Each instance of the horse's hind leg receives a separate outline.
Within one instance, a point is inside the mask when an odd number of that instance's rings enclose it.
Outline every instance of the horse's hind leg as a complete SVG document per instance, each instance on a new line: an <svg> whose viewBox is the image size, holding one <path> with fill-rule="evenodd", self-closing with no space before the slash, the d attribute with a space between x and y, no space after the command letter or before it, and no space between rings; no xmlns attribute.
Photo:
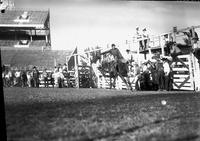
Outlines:
<svg viewBox="0 0 200 141"><path fill-rule="evenodd" d="M127 81L120 73L119 75L120 77L125 84L126 84L127 88L131 90L132 92L132 89L130 81L128 79L128 84Z"/></svg>
<svg viewBox="0 0 200 141"><path fill-rule="evenodd" d="M131 85L130 81L128 81L129 86L131 91L133 91L133 89Z"/></svg>
<svg viewBox="0 0 200 141"><path fill-rule="evenodd" d="M112 84L115 89L116 85L116 76L113 81L113 84Z"/></svg>

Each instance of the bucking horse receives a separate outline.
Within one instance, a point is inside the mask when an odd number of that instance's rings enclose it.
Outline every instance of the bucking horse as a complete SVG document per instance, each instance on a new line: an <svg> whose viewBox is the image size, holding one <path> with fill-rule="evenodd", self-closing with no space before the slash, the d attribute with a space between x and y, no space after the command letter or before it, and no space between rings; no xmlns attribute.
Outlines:
<svg viewBox="0 0 200 141"><path fill-rule="evenodd" d="M117 61L113 58L111 54L107 54L105 58L101 62L99 67L98 68L100 72L101 72L104 77L109 77L110 79L110 90L113 86L114 89L116 85L116 80L118 76L119 76L126 85L128 89L133 90L131 85L129 73L129 63L127 61L123 61L126 59L118 59ZM112 80L113 78L113 82Z"/></svg>

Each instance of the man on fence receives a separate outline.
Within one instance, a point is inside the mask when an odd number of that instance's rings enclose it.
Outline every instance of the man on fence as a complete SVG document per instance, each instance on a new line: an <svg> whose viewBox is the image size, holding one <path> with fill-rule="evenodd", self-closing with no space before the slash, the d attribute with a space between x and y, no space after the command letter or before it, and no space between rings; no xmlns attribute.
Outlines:
<svg viewBox="0 0 200 141"><path fill-rule="evenodd" d="M137 40L141 40L139 42L139 46L142 50L143 49L143 45L142 40L139 39L142 39L142 33L141 35L140 30L138 26L136 29L136 34L135 35Z"/></svg>
<svg viewBox="0 0 200 141"><path fill-rule="evenodd" d="M146 27L145 29L144 27L142 35L144 39L143 42L143 48L144 50L147 49L147 45L148 39L147 39L149 36L147 33Z"/></svg>

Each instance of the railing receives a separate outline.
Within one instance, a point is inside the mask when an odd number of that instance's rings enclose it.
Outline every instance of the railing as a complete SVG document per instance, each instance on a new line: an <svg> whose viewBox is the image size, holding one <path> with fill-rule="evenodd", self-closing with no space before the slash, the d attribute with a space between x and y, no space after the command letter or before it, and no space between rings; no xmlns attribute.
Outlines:
<svg viewBox="0 0 200 141"><path fill-rule="evenodd" d="M135 44L137 43L139 46L139 42L144 42L144 40L147 40L147 47L152 48L150 49L158 48L162 48L165 43L165 41L171 41L173 40L172 33L173 35L173 31L169 31L171 32L168 32L161 34L157 36L151 36L147 38L142 38L144 37L137 39L137 38L132 42ZM195 26L179 29L174 33L176 34L175 37L177 42L182 44L186 44L185 43L183 39L185 36L187 39L187 36L182 33L182 32L192 29L200 28L200 25L196 26ZM145 49L148 50L148 48ZM141 49L140 51L142 51Z"/></svg>

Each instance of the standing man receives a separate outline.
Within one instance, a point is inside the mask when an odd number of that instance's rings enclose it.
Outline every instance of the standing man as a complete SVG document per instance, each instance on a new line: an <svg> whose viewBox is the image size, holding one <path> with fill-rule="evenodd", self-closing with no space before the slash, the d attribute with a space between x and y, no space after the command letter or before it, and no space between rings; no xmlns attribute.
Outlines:
<svg viewBox="0 0 200 141"><path fill-rule="evenodd" d="M168 90L167 91L171 90L170 81L171 77L170 76L171 72L170 74L170 66L168 61L169 60L165 58L161 59L163 60L164 76L164 90Z"/></svg>
<svg viewBox="0 0 200 141"><path fill-rule="evenodd" d="M28 78L27 80L26 70L22 70L21 74L22 72L21 77L22 83L21 87L26 87L27 86L27 82Z"/></svg>
<svg viewBox="0 0 200 141"><path fill-rule="evenodd" d="M48 79L48 75L46 67L43 71L42 76L43 74L44 84L45 88L49 86Z"/></svg>
<svg viewBox="0 0 200 141"><path fill-rule="evenodd" d="M136 39L138 40L142 39L142 33L141 35L140 30L138 26L136 29ZM142 41L143 40L139 41L139 46L142 50L143 48L143 46Z"/></svg>
<svg viewBox="0 0 200 141"><path fill-rule="evenodd" d="M64 70L62 71L67 73L68 72L68 68L66 63L65 62L62 69Z"/></svg>
<svg viewBox="0 0 200 141"><path fill-rule="evenodd" d="M143 30L142 37L144 38L143 43L143 48L144 50L148 47L147 46L148 39L146 39L150 36L147 34L147 31L145 27Z"/></svg>
<svg viewBox="0 0 200 141"><path fill-rule="evenodd" d="M34 65L33 70L32 74L33 72L33 77L34 87L40 88L39 87L39 72L35 66Z"/></svg>
<svg viewBox="0 0 200 141"><path fill-rule="evenodd" d="M30 70L29 72L28 70L26 74L27 76L27 81L28 87L32 87L31 83L32 77Z"/></svg>
<svg viewBox="0 0 200 141"><path fill-rule="evenodd" d="M162 59L157 59L156 66L157 74L158 88L161 92L164 88L164 84L165 80L164 82L165 77L164 73L163 62L160 60ZM160 58L160 54L158 54L159 58Z"/></svg>
<svg viewBox="0 0 200 141"><path fill-rule="evenodd" d="M15 85L20 86L21 84L21 78L20 80L21 76L21 71L17 69L15 73L16 83Z"/></svg>
<svg viewBox="0 0 200 141"><path fill-rule="evenodd" d="M143 63L143 69L142 67L143 70L142 74L143 76L143 80L144 78L143 83L143 90L150 90L149 81L150 83L150 77L149 70L147 65L147 61L146 63Z"/></svg>

